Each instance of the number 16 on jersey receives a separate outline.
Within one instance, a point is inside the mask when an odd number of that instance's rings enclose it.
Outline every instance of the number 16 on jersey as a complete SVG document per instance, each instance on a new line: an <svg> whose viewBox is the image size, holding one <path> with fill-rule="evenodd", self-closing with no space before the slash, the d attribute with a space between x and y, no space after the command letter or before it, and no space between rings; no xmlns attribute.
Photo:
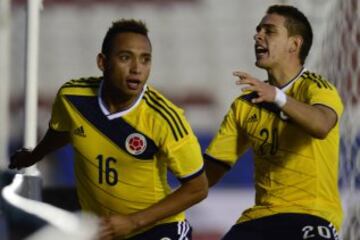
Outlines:
<svg viewBox="0 0 360 240"><path fill-rule="evenodd" d="M117 170L113 167L116 163L117 161L115 158L111 157L104 158L102 154L99 154L96 158L98 161L98 182L99 184L103 184L105 179L106 184L113 186L118 182L118 175Z"/></svg>

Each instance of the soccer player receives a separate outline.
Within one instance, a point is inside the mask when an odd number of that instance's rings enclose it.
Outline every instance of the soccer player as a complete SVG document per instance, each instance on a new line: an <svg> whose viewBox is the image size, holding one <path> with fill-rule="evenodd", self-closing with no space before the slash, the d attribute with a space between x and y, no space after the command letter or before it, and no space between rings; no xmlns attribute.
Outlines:
<svg viewBox="0 0 360 240"><path fill-rule="evenodd" d="M254 152L255 182L256 193L254 206L244 211L237 222L222 240L252 239L338 239L337 235L342 219L342 213L337 182L338 178L339 152L339 121L344 107L335 87L321 76L304 68L304 63L310 49L313 36L311 26L304 14L294 7L285 5L274 5L269 7L265 15L256 28L255 43L256 66L267 71L268 80L264 82L243 71L233 72L238 79L236 83L244 86L243 94L234 100L220 127L218 132L208 147L205 153L207 175L210 186L214 185L236 162L239 157L250 147Z"/></svg>
<svg viewBox="0 0 360 240"><path fill-rule="evenodd" d="M116 22L109 28L103 41L101 52L97 57L97 65L102 72L102 76L69 81L60 88L52 108L52 115L47 133L33 151L21 150L14 154L11 159L10 168L18 168L27 167L37 162L50 152L71 142L75 152L75 167L77 191L82 210L92 212L101 217L100 239L162 239L191 239L191 228L185 217L184 211L207 196L207 179L203 170L204 166L200 146L182 111L151 86L147 84L151 66L152 47L148 35L148 29L142 21L122 19ZM171 190L167 182L167 168L180 180L181 184L175 191Z"/></svg>

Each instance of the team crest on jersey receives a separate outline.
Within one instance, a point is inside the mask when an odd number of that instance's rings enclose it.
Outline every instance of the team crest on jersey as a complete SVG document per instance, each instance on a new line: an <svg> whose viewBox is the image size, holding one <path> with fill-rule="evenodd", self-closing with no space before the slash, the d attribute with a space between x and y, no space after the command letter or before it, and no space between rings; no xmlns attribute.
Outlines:
<svg viewBox="0 0 360 240"><path fill-rule="evenodd" d="M146 138L141 134L137 133L132 133L126 138L125 143L126 148L129 153L133 155L139 155L143 153L146 150L147 144Z"/></svg>

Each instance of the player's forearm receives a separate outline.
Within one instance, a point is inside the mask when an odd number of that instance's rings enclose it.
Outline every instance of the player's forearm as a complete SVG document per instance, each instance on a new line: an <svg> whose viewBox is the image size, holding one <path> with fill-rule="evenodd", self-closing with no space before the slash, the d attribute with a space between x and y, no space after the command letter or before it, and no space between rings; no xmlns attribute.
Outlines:
<svg viewBox="0 0 360 240"><path fill-rule="evenodd" d="M287 97L287 102L283 108L282 111L287 115L297 124L307 132L307 133L316 138L322 139L326 137L330 130L332 129L336 122L336 114L330 109L326 107L322 106L313 106L297 101L291 97Z"/></svg>
<svg viewBox="0 0 360 240"><path fill-rule="evenodd" d="M20 149L11 156L10 160L9 169L19 169L30 166L41 160L45 155L66 144L69 140L68 133L62 133L56 132L52 130L48 130L45 136L35 148L34 150Z"/></svg>
<svg viewBox="0 0 360 240"><path fill-rule="evenodd" d="M132 220L134 221L139 229L152 225L161 220L174 215L183 211L204 199L207 195L208 191L208 185L207 180L204 173L194 179L190 180L182 185L175 191L159 202L150 207L149 208L131 215Z"/></svg>
<svg viewBox="0 0 360 240"><path fill-rule="evenodd" d="M69 137L67 132L57 132L53 130L49 129L48 130L44 137L34 149L32 152L33 157L39 161L40 160L46 155L62 147L68 143L69 143Z"/></svg>

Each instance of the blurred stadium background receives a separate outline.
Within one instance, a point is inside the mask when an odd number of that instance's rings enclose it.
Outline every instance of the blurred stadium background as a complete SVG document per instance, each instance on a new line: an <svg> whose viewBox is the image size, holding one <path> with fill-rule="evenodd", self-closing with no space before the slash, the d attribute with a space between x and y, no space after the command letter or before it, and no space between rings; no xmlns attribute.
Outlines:
<svg viewBox="0 0 360 240"><path fill-rule="evenodd" d="M39 91L37 132L40 139L47 129L51 106L57 90L65 81L86 76L97 76L101 73L96 66L96 55L100 50L103 37L112 21L121 18L135 18L144 20L148 25L153 48L153 66L149 82L184 109L204 149L212 138L232 100L239 94L239 89L235 88L232 71L238 69L245 70L261 78L265 78L265 72L254 67L253 36L257 25L269 5L277 3L295 5L307 15L313 26L314 42L306 67L324 74L339 87L347 109L342 129L342 157L340 185L343 193L344 208L351 203L360 201L354 193L359 185L360 145L359 125L360 65L360 5L359 0L243 0L51 0L44 0L40 18L39 53ZM1 188L9 183L14 173L6 171L10 153L23 146L24 114L26 6L26 0L0 0L0 152ZM218 240L232 225L243 210L253 204L253 192L251 152L248 152L219 184L211 190L207 199L187 212L194 229L194 240ZM43 187L43 201L71 211L78 211L74 186L74 179L72 167L72 149L67 146L44 159L38 166L42 175ZM0 239L17 239L9 221L0 209ZM346 239L360 239L356 233ZM3 202L2 209L6 208Z"/></svg>

